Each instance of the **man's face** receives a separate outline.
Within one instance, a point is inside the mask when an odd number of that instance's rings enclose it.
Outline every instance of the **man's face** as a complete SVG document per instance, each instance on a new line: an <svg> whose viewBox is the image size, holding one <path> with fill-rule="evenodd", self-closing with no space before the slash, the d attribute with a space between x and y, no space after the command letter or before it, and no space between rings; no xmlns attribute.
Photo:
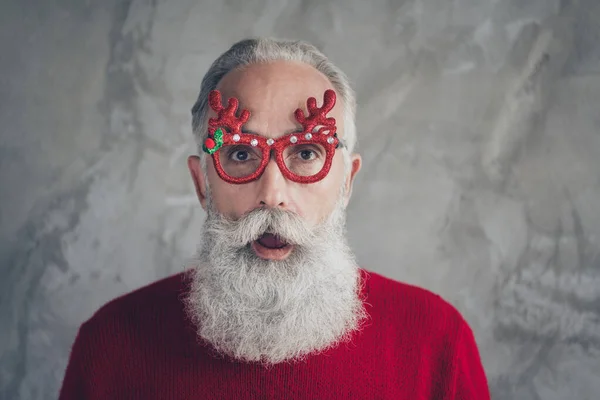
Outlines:
<svg viewBox="0 0 600 400"><path fill-rule="evenodd" d="M294 117L294 111L299 108L306 112L306 102L309 97L315 97L320 104L323 98L323 93L332 86L328 79L313 67L302 63L275 62L266 64L254 64L242 69L233 71L224 76L217 88L221 92L224 105L230 97L236 97L240 102L238 113L243 109L249 110L251 115L248 121L243 127L244 131L275 139L286 134L299 130L301 126ZM291 211L299 215L310 225L315 225L331 213L338 199L341 185L346 187L345 192L349 194L353 179L360 168L360 158L357 154L351 157L350 173L345 177L344 159L342 152L348 150L337 150L329 173L323 180L310 184L302 184L286 180L273 158L259 180L237 186L219 179L211 158L207 156L206 170L212 203L218 212L232 218L237 218L259 207L276 207ZM206 187L197 158L191 157L190 162L190 169L194 178L201 202L206 209ZM336 119L338 136L343 140L344 136L343 101L338 100L335 106L327 115ZM283 255L264 251L261 255L266 258L281 259ZM211 109L208 117L216 117L216 113ZM346 197L343 204L348 204Z"/></svg>
<svg viewBox="0 0 600 400"><path fill-rule="evenodd" d="M337 150L329 173L323 180L309 184L296 183L286 179L273 159L257 181L237 185L221 181L209 157L207 164L208 191L198 157L192 156L188 162L200 201L207 212L201 246L190 292L186 303L188 312L195 323L200 337L220 352L240 360L261 362L269 364L302 358L346 340L357 330L365 316L358 291L359 272L345 237L345 210L353 178L360 167L359 155L352 156L350 172L346 177L342 150ZM240 102L240 108L249 110L251 115L243 130L274 139L302 128L292 114L298 107L306 111L306 101L310 96L321 100L324 92L332 87L329 81L312 67L302 64L279 62L253 66L227 74L217 88L222 93L223 101L235 96ZM343 139L343 105L339 101L328 116L336 118L339 138ZM284 250L256 245L269 235L288 243Z"/></svg>

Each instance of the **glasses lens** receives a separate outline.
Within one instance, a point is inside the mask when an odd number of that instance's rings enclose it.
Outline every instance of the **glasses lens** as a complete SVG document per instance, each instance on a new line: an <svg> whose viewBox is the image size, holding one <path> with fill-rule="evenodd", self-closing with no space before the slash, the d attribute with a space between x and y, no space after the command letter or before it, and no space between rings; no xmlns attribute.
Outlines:
<svg viewBox="0 0 600 400"><path fill-rule="evenodd" d="M324 166L326 157L326 151L323 145L315 143L305 144L291 145L284 150L283 158L286 166L293 174L304 177L315 175L321 171Z"/></svg>
<svg viewBox="0 0 600 400"><path fill-rule="evenodd" d="M262 158L262 153L261 149L253 146L241 144L242 145L226 145L221 147L219 157L220 164L226 174L235 178L243 178L252 175L260 166Z"/></svg>

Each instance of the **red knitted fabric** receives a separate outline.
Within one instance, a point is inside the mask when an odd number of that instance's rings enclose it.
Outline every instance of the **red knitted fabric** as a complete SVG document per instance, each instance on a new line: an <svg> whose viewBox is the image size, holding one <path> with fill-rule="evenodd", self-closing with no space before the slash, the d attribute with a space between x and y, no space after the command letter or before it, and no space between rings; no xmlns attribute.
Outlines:
<svg viewBox="0 0 600 400"><path fill-rule="evenodd" d="M268 370L256 364L242 363L212 356L208 349L198 344L194 328L185 316L181 300L188 284L181 273L157 282L108 303L81 326L73 347L60 394L60 400L115 399L312 399L408 399L413 400L426 399L489 400L490 396L486 379L472 331L456 309L440 297L426 290L392 280L375 273L361 270L366 308L371 317L365 328L348 344L308 358L305 362L294 364L279 364Z"/></svg>

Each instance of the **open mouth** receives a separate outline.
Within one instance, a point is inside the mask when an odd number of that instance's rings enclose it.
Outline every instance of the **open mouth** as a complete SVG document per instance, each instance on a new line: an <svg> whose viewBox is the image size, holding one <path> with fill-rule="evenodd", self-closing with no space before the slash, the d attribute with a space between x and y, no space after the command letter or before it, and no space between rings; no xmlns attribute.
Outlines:
<svg viewBox="0 0 600 400"><path fill-rule="evenodd" d="M289 244L278 236L270 233L264 233L257 241L258 243L266 248L271 249L281 249Z"/></svg>
<svg viewBox="0 0 600 400"><path fill-rule="evenodd" d="M274 234L266 233L251 243L251 247L258 256L264 259L275 260L281 260L286 258L291 252L293 245L286 242L285 240Z"/></svg>

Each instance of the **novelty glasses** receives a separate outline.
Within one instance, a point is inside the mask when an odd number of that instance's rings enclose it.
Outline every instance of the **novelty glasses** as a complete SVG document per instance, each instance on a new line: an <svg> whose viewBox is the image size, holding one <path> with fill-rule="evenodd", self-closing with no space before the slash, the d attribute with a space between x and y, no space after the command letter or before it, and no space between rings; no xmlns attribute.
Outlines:
<svg viewBox="0 0 600 400"><path fill-rule="evenodd" d="M227 108L222 106L220 92L214 89L209 95L209 106L218 114L217 118L210 118L208 124L208 136L203 145L203 151L212 155L215 168L220 178L230 183L239 184L247 183L257 179L262 175L273 153L277 164L285 177L292 181L302 183L314 183L324 178L329 172L336 149L344 146L337 137L335 118L325 116L334 107L336 100L335 92L330 89L325 91L322 108L317 107L316 99L312 97L307 100L308 117L299 107L294 113L296 120L303 126L302 131L285 135L277 139L267 138L254 134L242 132L242 126L250 116L249 110L243 110L237 118L236 113L239 104L236 98L229 98Z"/></svg>

